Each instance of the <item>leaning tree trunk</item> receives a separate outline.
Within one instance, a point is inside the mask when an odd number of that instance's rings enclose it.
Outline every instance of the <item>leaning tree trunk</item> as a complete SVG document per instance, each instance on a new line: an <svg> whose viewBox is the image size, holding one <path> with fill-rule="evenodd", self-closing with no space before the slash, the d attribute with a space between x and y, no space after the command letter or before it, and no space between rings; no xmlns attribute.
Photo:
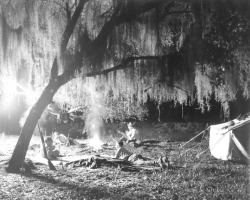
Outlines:
<svg viewBox="0 0 250 200"><path fill-rule="evenodd" d="M18 172L22 166L26 155L31 138L36 126L38 121L42 114L44 110L48 105L48 104L52 102L53 97L59 88L66 83L71 79L78 65L71 65L70 68L64 70L62 74L58 76L58 68L57 59L56 57L52 66L50 76L50 80L43 92L38 100L32 108L26 120L22 129L17 143L14 150L7 169L10 172ZM65 57L66 49L69 39L73 32L85 4L89 0L80 0L75 10L71 17L71 12L68 6L66 10L67 14L67 24L61 40L61 46L60 53L62 61Z"/></svg>
<svg viewBox="0 0 250 200"><path fill-rule="evenodd" d="M19 172L22 167L28 148L30 141L38 121L47 105L52 102L53 97L56 92L60 87L62 84L56 80L54 80L49 82L49 83L46 87L38 100L35 104L31 109L22 129L17 143L14 150L8 166L6 171L13 172Z"/></svg>

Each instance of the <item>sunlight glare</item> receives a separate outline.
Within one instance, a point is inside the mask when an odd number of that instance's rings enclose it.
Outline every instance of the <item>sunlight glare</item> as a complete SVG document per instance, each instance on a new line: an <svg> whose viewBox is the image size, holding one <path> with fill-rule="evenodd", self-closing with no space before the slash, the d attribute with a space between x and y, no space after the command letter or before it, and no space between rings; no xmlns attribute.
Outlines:
<svg viewBox="0 0 250 200"><path fill-rule="evenodd" d="M30 105L34 104L35 100L37 95L29 88L25 88L16 81L16 79L10 76L4 76L0 78L1 84L0 93L2 93L1 102L1 107L6 110L9 110L12 106L11 104L13 99L17 98L17 95L25 95L28 104Z"/></svg>
<svg viewBox="0 0 250 200"><path fill-rule="evenodd" d="M1 84L2 98L1 107L4 107L2 108L7 109L11 107L11 103L12 99L14 99L17 93L16 86L16 81L10 77L2 77L1 80Z"/></svg>
<svg viewBox="0 0 250 200"><path fill-rule="evenodd" d="M4 133L0 133L0 151L3 150L4 150L4 143L5 137L5 133L3 132Z"/></svg>

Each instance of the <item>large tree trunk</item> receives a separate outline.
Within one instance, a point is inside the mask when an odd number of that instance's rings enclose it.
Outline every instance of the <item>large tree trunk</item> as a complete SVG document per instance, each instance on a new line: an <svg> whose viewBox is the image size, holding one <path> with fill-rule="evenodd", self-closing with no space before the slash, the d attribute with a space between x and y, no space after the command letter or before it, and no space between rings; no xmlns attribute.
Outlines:
<svg viewBox="0 0 250 200"><path fill-rule="evenodd" d="M60 87L62 85L60 82L56 81L50 81L48 85L46 87L38 100L35 104L30 111L29 115L28 115L20 134L19 138L14 150L8 166L6 171L13 172L19 172L23 164L28 148L31 138L36 126L39 119L47 105L52 102L53 97L56 92Z"/></svg>

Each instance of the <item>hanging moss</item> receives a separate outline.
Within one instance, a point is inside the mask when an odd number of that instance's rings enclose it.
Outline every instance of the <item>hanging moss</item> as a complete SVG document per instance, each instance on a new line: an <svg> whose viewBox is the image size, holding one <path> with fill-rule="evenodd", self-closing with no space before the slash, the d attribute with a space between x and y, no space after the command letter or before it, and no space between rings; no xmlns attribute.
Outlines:
<svg viewBox="0 0 250 200"><path fill-rule="evenodd" d="M198 64L196 67L195 73L195 77L196 95L197 101L199 104L202 111L203 112L205 112L205 108L206 106L209 107L209 100L213 91L213 88L209 77L213 76L212 75L211 72L211 66Z"/></svg>
<svg viewBox="0 0 250 200"><path fill-rule="evenodd" d="M235 59L237 63L237 67L240 69L236 71L237 73L235 77L231 80L237 80L239 84L243 91L243 96L246 98L250 98L250 59L248 54L249 52L249 47L247 46L243 46L243 47L239 49L234 52L234 59ZM233 70L230 72L234 72L235 75L235 71L233 71ZM232 86L231 84L230 86Z"/></svg>
<svg viewBox="0 0 250 200"><path fill-rule="evenodd" d="M53 60L55 56L59 40L58 34L59 36L62 32L63 24L64 19L60 16L53 16L54 11L49 2L35 1L25 1L27 0L15 1L10 0L0 5L4 6L4 7L1 17L0 15L2 28L0 41L0 45L4 47L4 51L6 56L6 60L0 60L0 66L5 66L3 70L14 79L19 69L27 68L27 73L29 74L27 82L32 83L32 87L39 93L47 82L49 78L50 68ZM22 63L25 58L25 67Z"/></svg>
<svg viewBox="0 0 250 200"><path fill-rule="evenodd" d="M239 70L228 67L226 72L221 73L224 84L216 84L214 74L218 73L218 66L207 61L199 65L193 64L198 54L196 48L199 44L188 46L192 43L190 33L194 20L193 13L175 13L175 15L164 15L165 9L168 2L163 2L161 7L142 14L134 20L120 24L114 28L108 37L108 41L103 43L100 47L93 49L83 46L88 43L79 44L79 38L86 36L90 42L96 39L106 22L109 21L114 11L114 3L120 3L112 0L95 0L87 3L83 11L83 16L70 39L68 46L68 53L73 54L81 48L86 48L86 58L83 58L83 65L76 75L75 79L68 83L59 90L55 97L58 102L67 103L72 107L80 105L90 105L99 104L106 117L123 119L132 115L145 116L146 110L143 106L148 96L160 104L166 101L172 101L176 103L185 104L192 102L197 99L202 112L210 109L210 101L212 94L215 94L216 100L222 103L225 115L228 115L228 102L234 99L238 87L242 88L246 98L250 97L250 76L249 57L244 48L238 50L234 52L236 62ZM28 80L39 94L48 82L51 65L60 45L60 39L65 27L66 20L63 9L56 6L53 1L33 1L27 0L17 1L11 0L1 14L0 46L4 47L0 49L0 71L8 76L16 77L17 71L23 67L23 61L25 57L25 67L29 75ZM97 70L108 69L120 64L126 57L159 56L158 59L142 59L129 63L125 69L92 78L85 78L84 74ZM185 3L173 3L173 7L169 7L169 12L173 12L188 8ZM132 6L131 10L126 11L132 13L136 11L136 7ZM21 32L14 32L19 26L23 27ZM163 58L159 58L163 55L168 55ZM7 55L6 60L2 58ZM142 0L136 3L141 4ZM59 73L64 69L60 68Z"/></svg>

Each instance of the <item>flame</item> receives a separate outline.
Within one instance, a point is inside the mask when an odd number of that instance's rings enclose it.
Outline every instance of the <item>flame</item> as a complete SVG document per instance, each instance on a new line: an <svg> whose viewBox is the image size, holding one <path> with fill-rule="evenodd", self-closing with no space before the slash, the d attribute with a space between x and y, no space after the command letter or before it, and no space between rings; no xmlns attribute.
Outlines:
<svg viewBox="0 0 250 200"><path fill-rule="evenodd" d="M98 150L102 148L102 146L103 142L102 142L97 134L95 135L94 136L94 137L89 140L89 146L93 147L95 149L93 150Z"/></svg>

